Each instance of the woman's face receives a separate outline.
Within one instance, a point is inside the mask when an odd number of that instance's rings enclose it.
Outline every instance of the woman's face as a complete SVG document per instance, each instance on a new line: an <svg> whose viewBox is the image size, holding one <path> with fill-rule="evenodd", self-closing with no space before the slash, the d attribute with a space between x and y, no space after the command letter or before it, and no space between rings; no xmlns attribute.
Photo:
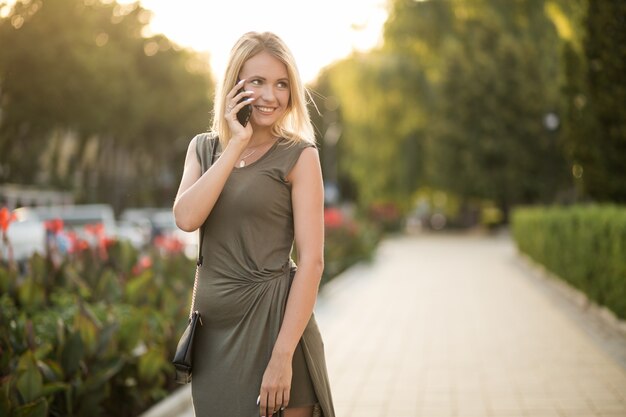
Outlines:
<svg viewBox="0 0 626 417"><path fill-rule="evenodd" d="M287 109L290 97L290 88L288 74L286 65L267 52L263 51L247 60L243 65L238 78L245 79L245 90L254 92L253 97L257 99L252 103L253 112L250 118L253 128L264 127L271 127L283 116Z"/></svg>

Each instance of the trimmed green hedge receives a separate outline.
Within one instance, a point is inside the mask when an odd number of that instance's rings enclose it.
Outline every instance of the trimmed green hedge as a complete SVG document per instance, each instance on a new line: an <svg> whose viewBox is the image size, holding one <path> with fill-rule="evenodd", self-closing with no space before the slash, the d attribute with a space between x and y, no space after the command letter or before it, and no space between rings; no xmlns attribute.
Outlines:
<svg viewBox="0 0 626 417"><path fill-rule="evenodd" d="M592 205L588 206L521 208L514 211L512 218L512 233L519 250L557 275L585 293L589 298L599 304L607 307L622 319L626 319L626 207L609 205Z"/></svg>

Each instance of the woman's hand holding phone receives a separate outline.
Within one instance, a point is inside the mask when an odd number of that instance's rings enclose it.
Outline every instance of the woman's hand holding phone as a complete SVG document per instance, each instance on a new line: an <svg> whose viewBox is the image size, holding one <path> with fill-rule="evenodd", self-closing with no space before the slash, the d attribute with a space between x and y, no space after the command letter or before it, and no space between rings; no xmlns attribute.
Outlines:
<svg viewBox="0 0 626 417"><path fill-rule="evenodd" d="M241 80L234 86L226 97L224 116L229 126L232 136L231 140L241 139L246 145L252 134L252 128L248 123L252 110L250 104L254 101L254 97L251 97L253 91L245 91L244 86L245 80Z"/></svg>
<svg viewBox="0 0 626 417"><path fill-rule="evenodd" d="M238 102L238 104L244 103L245 104L237 113L237 118L240 124L245 127L249 121L252 112L252 108L250 102L250 97L242 97ZM245 93L245 89L241 88L238 92L238 94Z"/></svg>

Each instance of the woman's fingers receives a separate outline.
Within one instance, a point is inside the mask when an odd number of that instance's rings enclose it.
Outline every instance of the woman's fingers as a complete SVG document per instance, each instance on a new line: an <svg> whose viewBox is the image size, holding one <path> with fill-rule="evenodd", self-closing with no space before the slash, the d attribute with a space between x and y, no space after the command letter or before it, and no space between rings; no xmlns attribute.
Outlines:
<svg viewBox="0 0 626 417"><path fill-rule="evenodd" d="M238 103L241 101L245 101L246 98L250 98L251 95L255 93L252 91L241 91L237 95L236 94L232 100L233 103Z"/></svg>
<svg viewBox="0 0 626 417"><path fill-rule="evenodd" d="M268 413L267 412L267 393L262 390L257 403L259 406L259 412L261 417L269 417Z"/></svg>
<svg viewBox="0 0 626 417"><path fill-rule="evenodd" d="M242 102L235 104L227 106L227 111L231 114L236 114L246 105L250 104L254 100L253 96L243 100ZM244 92L247 93L253 93L251 92Z"/></svg>
<svg viewBox="0 0 626 417"><path fill-rule="evenodd" d="M252 91L245 91L237 92L243 88L243 79L232 89L226 99L224 117L227 121L233 133L239 132L242 127L237 118L237 114L242 110L244 106L249 105L254 101L254 97L250 97L255 93Z"/></svg>
<svg viewBox="0 0 626 417"><path fill-rule="evenodd" d="M261 401L260 412L262 417L269 417L287 406L290 394L292 373L291 364L291 360L282 360L272 357L263 377L260 389L260 394Z"/></svg>
<svg viewBox="0 0 626 417"><path fill-rule="evenodd" d="M276 402L276 393L274 392L261 390L260 401L260 417L268 417L272 416L275 412Z"/></svg>
<svg viewBox="0 0 626 417"><path fill-rule="evenodd" d="M289 388L275 391L269 390L266 391L262 390L257 403L259 405L260 417L269 417L276 413L280 410L284 410L288 406L289 398Z"/></svg>
<svg viewBox="0 0 626 417"><path fill-rule="evenodd" d="M226 96L225 106L226 113L230 114L234 111L235 113L239 110L254 99L250 97L253 93L253 91L247 91L243 90L245 80L241 80L236 84Z"/></svg>
<svg viewBox="0 0 626 417"><path fill-rule="evenodd" d="M246 79L242 79L232 88L226 96L226 101L228 102L234 98L237 95L239 90L244 86L245 80Z"/></svg>
<svg viewBox="0 0 626 417"><path fill-rule="evenodd" d="M276 393L269 392L268 394L268 398L267 407L266 406L267 412L266 417L272 416L274 414L276 405Z"/></svg>
<svg viewBox="0 0 626 417"><path fill-rule="evenodd" d="M283 393L282 397L283 397L281 409L285 410L284 409L288 406L290 398L290 389L287 389L283 391Z"/></svg>

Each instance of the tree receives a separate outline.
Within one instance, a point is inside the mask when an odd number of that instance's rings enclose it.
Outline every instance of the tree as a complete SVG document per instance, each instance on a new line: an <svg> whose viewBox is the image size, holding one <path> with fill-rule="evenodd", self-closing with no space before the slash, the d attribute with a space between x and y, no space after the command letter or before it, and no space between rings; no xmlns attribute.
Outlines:
<svg viewBox="0 0 626 417"><path fill-rule="evenodd" d="M423 122L415 100L403 88L402 78L397 75L416 76L411 63L390 54L380 53L356 54L328 69L320 78L326 84L325 88L337 102L341 128L341 137L337 146L339 154L339 175L356 185L360 202L365 206L375 202L403 202L407 194L411 192L419 175L414 170L421 165L412 163L420 156L414 140L414 132L417 126ZM414 89L420 86L414 83Z"/></svg>
<svg viewBox="0 0 626 417"><path fill-rule="evenodd" d="M554 201L556 192L568 186L567 167L554 133L543 124L544 118L554 112L558 105L556 66L544 58L557 43L549 25L541 21L542 15L532 10L519 10L513 13L508 9L504 16L484 14L458 23L459 35L445 53L447 60L441 85L439 105L429 144L429 177L435 185L465 198L479 198L494 200L506 215L513 204ZM531 24L544 30L537 38L538 29L525 31ZM517 28L516 20L521 22Z"/></svg>
<svg viewBox="0 0 626 417"><path fill-rule="evenodd" d="M545 2L505 2L494 0L479 0L468 2L394 0L390 4L389 18L385 25L383 47L365 54L356 54L329 68L326 76L341 105L342 131L341 145L345 158L339 164L358 186L359 202L366 205L377 200L392 201L404 208L410 207L409 196L422 186L433 186L455 194L465 200L488 199L495 201L505 213L514 203L551 202L570 186L569 170L562 155L553 121L558 116L560 64L558 58L560 42L553 24L546 16ZM547 115L552 124L543 124Z"/></svg>
<svg viewBox="0 0 626 417"><path fill-rule="evenodd" d="M161 35L146 38L141 35L151 16L139 4L123 5L107 1L55 0L17 1L6 18L0 20L0 175L2 181L58 187L73 190L79 201L111 202L118 208L131 204L169 204L173 197L173 188L190 136L207 128L212 87L209 68L205 57L179 47Z"/></svg>
<svg viewBox="0 0 626 417"><path fill-rule="evenodd" d="M626 100L626 28L626 3L619 1L609 1L603 2L585 1L578 8L585 10L582 19L582 40L568 40L564 49L566 82L564 94L566 117L565 141L567 153L574 168L575 175L580 178L583 193L592 199L601 201L626 202L626 171L623 164L626 159L626 111L623 104Z"/></svg>

